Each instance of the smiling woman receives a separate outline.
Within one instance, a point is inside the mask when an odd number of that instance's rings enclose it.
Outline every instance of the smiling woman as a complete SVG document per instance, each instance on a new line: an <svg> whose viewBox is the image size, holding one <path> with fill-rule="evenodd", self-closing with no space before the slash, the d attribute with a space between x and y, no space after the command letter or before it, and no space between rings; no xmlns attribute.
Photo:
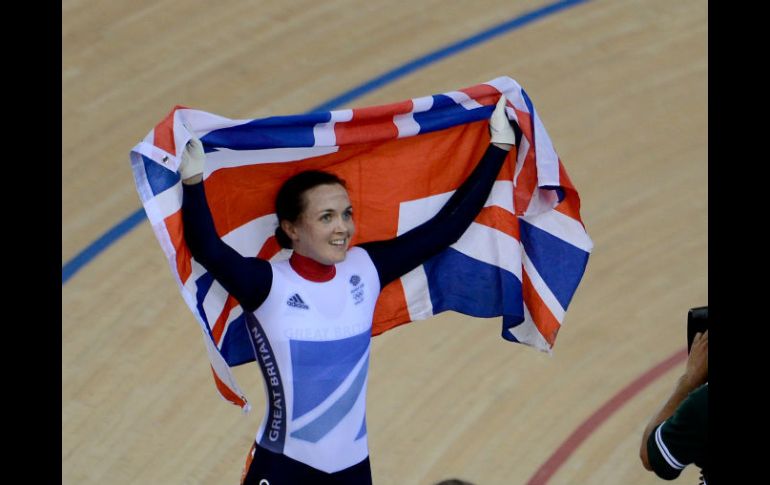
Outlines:
<svg viewBox="0 0 770 485"><path fill-rule="evenodd" d="M276 229L276 239L283 248L292 249L297 253L315 260L323 264L330 265L343 261L355 229L352 215L353 211L344 181L333 174L319 171L306 171L298 174L287 181L279 191L276 201L276 214L281 223Z"/></svg>
<svg viewBox="0 0 770 485"><path fill-rule="evenodd" d="M244 459L265 412L262 376L256 365L233 363L232 375L255 411L245 415L217 392L204 344L210 331L222 331L221 348L228 351L227 326L233 318L244 345L223 358L254 360L239 307L231 313L226 294L216 282L206 294L207 274L195 263L187 288L180 290L175 262L163 250L126 166L126 152L176 104L243 119L366 107L453 90L506 74L525 86L574 185L579 188L583 221L597 247L569 309L552 355L500 340L499 322L449 310L373 337L367 388L367 428L374 483L431 484L451 476L480 484L523 483L547 464L552 483L661 483L640 465L637 453L644 420L667 398L685 353L681 309L708 303L708 210L708 87L709 3L698 0L563 1L559 0L406 1L184 2L65 0L61 6L61 346L61 482L69 484L233 484L238 482ZM266 239L273 258L275 225L261 227L252 244L237 244L257 231L232 227L273 212L277 185L264 202L268 207L233 223L219 217L225 201L252 203L254 186L244 179L245 192L228 199L221 171L205 181L205 190L220 236L243 254L256 255ZM359 192L354 169L337 172L348 183L356 230L351 244L398 235L397 220L387 234L369 237L367 201L374 191ZM331 339L332 331L307 324L286 337L304 341ZM697 484L697 467L687 467L674 483ZM458 187L487 148L483 146L469 160ZM26 197L37 198L36 176L26 179ZM60 159L32 163L31 175ZM173 192L175 215L182 196L181 183ZM44 112L40 117L35 133L47 132ZM361 331L339 325L340 338ZM401 171L389 172L400 183L409 179ZM212 308L209 329L199 319ZM209 304L216 294L225 295L216 307ZM20 342L34 351L37 339ZM198 131L206 148L208 128Z"/></svg>
<svg viewBox="0 0 770 485"><path fill-rule="evenodd" d="M202 177L205 156L201 142L195 137L186 144L179 170L184 186L182 207L185 238L193 255L244 308L246 325L264 379L267 396L266 411L244 469L242 483L305 483L362 484L371 483L365 412L370 343L375 305L380 290L458 240L482 208L510 150L521 136L518 126L512 126L504 112L506 100L502 95L490 119L491 144L471 174L433 218L398 237L349 247L355 229L351 203L343 180L328 172L304 171L286 180L276 196L277 238L283 247L294 249L289 261L273 262L241 255L218 238L206 199ZM297 339L297 335L310 335L314 338Z"/></svg>

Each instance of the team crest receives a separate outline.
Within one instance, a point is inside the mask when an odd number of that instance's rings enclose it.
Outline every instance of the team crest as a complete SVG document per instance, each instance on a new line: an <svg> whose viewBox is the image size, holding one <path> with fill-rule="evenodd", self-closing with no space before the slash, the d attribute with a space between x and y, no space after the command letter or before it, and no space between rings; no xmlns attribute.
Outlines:
<svg viewBox="0 0 770 485"><path fill-rule="evenodd" d="M360 275L353 275L349 280L353 288L350 292L353 297L355 305L362 303L364 299L364 284L361 280Z"/></svg>

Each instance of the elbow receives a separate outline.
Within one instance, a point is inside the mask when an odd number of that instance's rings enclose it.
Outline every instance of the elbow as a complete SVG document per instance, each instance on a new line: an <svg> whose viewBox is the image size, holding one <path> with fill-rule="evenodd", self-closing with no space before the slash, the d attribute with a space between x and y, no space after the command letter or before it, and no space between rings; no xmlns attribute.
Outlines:
<svg viewBox="0 0 770 485"><path fill-rule="evenodd" d="M657 477L668 481L676 479L679 475L679 470L670 469L666 467L662 467L658 465L654 467L650 461L650 457L648 451L648 444L649 434L645 433L640 450L639 456L643 466L646 470L654 473Z"/></svg>
<svg viewBox="0 0 770 485"><path fill-rule="evenodd" d="M194 237L186 237L186 242L190 253L197 262L208 270L213 267L217 267L219 263L219 256L217 252L209 249L206 245L202 243Z"/></svg>
<svg viewBox="0 0 770 485"><path fill-rule="evenodd" d="M654 471L649 461L647 450L647 441L648 440L644 439L640 448L640 459L644 468L648 471Z"/></svg>

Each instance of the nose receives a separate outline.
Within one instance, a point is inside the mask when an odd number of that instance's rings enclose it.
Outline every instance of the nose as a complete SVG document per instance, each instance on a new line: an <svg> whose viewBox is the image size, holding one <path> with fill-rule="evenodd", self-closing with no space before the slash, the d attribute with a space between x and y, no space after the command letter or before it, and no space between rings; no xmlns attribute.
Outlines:
<svg viewBox="0 0 770 485"><path fill-rule="evenodd" d="M344 233L348 232L347 230L347 226L346 222L341 215L335 219L336 225L335 223L334 231L337 233Z"/></svg>
<svg viewBox="0 0 770 485"><path fill-rule="evenodd" d="M334 231L336 235L343 235L346 237L352 237L355 231L355 225L351 217L338 216L336 220Z"/></svg>

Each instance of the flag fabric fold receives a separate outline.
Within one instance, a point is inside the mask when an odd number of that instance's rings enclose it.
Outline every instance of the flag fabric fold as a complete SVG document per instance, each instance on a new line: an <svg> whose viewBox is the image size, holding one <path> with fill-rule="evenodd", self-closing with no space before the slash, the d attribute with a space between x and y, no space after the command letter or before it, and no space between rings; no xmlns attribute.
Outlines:
<svg viewBox="0 0 770 485"><path fill-rule="evenodd" d="M229 368L256 360L247 335L243 312L237 301L192 257L184 239L181 213L182 187L177 170L185 144L193 135L201 139L206 155L204 174L205 191L219 236L242 255L274 260L289 258L290 251L280 249L273 235L278 222L274 212L274 198L283 181L302 170L319 169L333 172L345 179L355 212L356 234L353 244L396 237L432 217L473 169L489 143L487 122L501 93L508 99L506 113L522 130L521 143L510 153L484 208L458 242L382 290L374 314L373 335L449 310L477 317L502 317L502 338L550 352L569 304L585 271L592 244L581 220L579 198L529 97L517 82L506 76L488 82L450 92L385 105L257 119L235 120L178 105L133 148L129 156L140 199L182 294L201 327L217 389L223 398L248 410L248 404Z"/></svg>

